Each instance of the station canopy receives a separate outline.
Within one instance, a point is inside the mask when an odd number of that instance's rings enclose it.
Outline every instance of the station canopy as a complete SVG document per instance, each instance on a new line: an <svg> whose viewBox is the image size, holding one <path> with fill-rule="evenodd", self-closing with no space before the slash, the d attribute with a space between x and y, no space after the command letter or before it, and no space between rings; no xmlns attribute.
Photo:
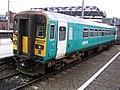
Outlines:
<svg viewBox="0 0 120 90"><path fill-rule="evenodd" d="M66 14L68 15L81 17L82 13L82 6L71 6L67 7L51 7L37 8L31 8L31 10L35 10L46 11L50 11L59 13ZM84 18L99 18L99 19L107 16L106 15L103 11L100 11L98 7L94 6L84 6Z"/></svg>

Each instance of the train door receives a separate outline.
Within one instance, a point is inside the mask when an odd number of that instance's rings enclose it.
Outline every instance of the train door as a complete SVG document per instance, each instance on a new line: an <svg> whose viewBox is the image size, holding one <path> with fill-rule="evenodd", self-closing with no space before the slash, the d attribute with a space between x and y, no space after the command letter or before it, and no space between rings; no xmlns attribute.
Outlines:
<svg viewBox="0 0 120 90"><path fill-rule="evenodd" d="M47 26L49 27L48 34L49 32L48 37L49 37L48 40L47 45L48 45L47 49L48 47L48 54L50 58L54 58L56 54L56 45L57 47L56 43L57 39L56 40L57 27L57 22L51 21L49 22L51 23Z"/></svg>
<svg viewBox="0 0 120 90"><path fill-rule="evenodd" d="M19 23L20 27L20 30L22 30L21 34L22 32L22 43L21 41L22 45L22 52L26 52L27 54L28 50L28 47L27 49L28 45L28 29L29 19L21 19L19 20L20 24Z"/></svg>
<svg viewBox="0 0 120 90"><path fill-rule="evenodd" d="M74 25L69 23L68 28L68 35L67 48L67 53L71 53L74 49Z"/></svg>
<svg viewBox="0 0 120 90"><path fill-rule="evenodd" d="M15 28L18 30L17 39L17 55L23 55L23 56L28 58L29 59L30 59L34 57L34 48L33 44L34 46L35 32L35 24L34 26L35 22L34 24L35 20L35 16L31 15L19 15L15 17L16 19L16 21L17 19L19 23L18 27ZM34 38L31 38L32 37Z"/></svg>
<svg viewBox="0 0 120 90"><path fill-rule="evenodd" d="M67 43L67 22L58 22L58 36L57 40L58 38L57 43L57 50L56 59L59 59L65 56Z"/></svg>

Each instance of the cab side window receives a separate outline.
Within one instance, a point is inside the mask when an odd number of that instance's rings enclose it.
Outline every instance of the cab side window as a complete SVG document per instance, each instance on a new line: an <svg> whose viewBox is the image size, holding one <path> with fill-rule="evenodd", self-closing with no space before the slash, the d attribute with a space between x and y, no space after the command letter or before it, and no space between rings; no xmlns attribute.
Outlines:
<svg viewBox="0 0 120 90"><path fill-rule="evenodd" d="M50 28L50 39L54 39L55 27L55 25L51 25Z"/></svg>

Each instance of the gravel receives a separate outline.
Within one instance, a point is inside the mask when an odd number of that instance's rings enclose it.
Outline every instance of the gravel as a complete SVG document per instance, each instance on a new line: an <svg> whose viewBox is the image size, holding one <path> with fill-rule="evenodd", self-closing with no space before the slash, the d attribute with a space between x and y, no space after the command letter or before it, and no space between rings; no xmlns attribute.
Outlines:
<svg viewBox="0 0 120 90"><path fill-rule="evenodd" d="M13 66L8 65L4 64L6 65L1 65L0 68L0 78L8 75L16 72L15 67Z"/></svg>
<svg viewBox="0 0 120 90"><path fill-rule="evenodd" d="M113 62L100 76L91 84L90 84L86 90L120 90L120 56L114 61Z"/></svg>

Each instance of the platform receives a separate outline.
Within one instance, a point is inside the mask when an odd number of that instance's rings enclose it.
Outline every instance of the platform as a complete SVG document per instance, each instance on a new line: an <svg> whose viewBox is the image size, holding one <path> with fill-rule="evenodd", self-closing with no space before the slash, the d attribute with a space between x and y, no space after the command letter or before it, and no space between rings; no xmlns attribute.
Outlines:
<svg viewBox="0 0 120 90"><path fill-rule="evenodd" d="M12 40L9 38L5 39L0 39L0 59L6 57L14 56L13 55L13 51Z"/></svg>

